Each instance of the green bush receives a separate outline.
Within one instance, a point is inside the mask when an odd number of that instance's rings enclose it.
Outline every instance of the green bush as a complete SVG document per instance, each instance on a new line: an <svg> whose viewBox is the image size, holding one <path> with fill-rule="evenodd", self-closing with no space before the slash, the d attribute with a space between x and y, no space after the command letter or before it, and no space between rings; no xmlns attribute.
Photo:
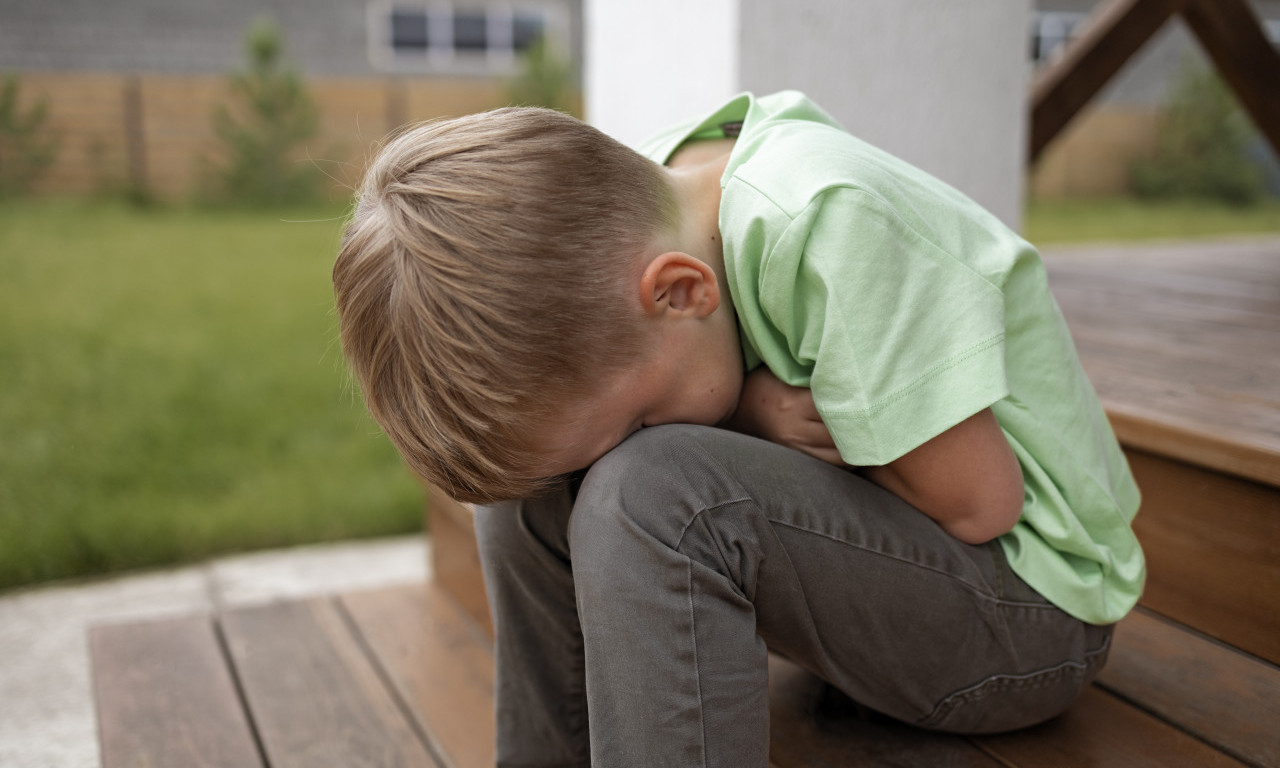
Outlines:
<svg viewBox="0 0 1280 768"><path fill-rule="evenodd" d="M19 108L19 78L13 74L7 74L0 83L0 197L12 196L26 192L43 171L56 159L59 140L46 129L47 105L43 100L24 110Z"/></svg>
<svg viewBox="0 0 1280 768"><path fill-rule="evenodd" d="M1134 163L1131 178L1134 193L1145 198L1190 198L1213 199L1237 205L1254 204L1262 198L1264 191L1262 172L1248 160L1246 150L1252 138L1252 129L1231 92L1215 73L1202 67L1188 66L1166 109L1154 156Z"/></svg>
<svg viewBox="0 0 1280 768"><path fill-rule="evenodd" d="M284 40L277 27L269 21L259 21L247 33L245 43L246 69L232 76L230 84L234 101L231 107L219 106L213 114L213 128L223 148L221 161L214 163L214 198L226 201L254 205L274 205L304 203L316 198L320 190L321 175L315 166L301 157L300 148L318 133L317 110L300 76L284 63Z"/></svg>
<svg viewBox="0 0 1280 768"><path fill-rule="evenodd" d="M538 38L523 55L521 72L508 85L508 101L511 105L544 107L574 114L573 77L571 66L557 55L552 47L545 42L545 38Z"/></svg>

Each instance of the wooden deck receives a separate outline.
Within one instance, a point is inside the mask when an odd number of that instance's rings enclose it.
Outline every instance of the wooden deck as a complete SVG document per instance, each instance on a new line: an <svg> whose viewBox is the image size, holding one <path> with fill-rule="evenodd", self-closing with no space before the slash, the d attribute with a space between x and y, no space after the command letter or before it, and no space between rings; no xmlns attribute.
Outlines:
<svg viewBox="0 0 1280 768"><path fill-rule="evenodd" d="M1063 716L1033 729L994 737L968 738L923 732L865 712L806 673L778 659L771 662L772 763L778 768L809 766L979 766L987 768L1233 766L1280 767L1280 376L1280 239L1049 253L1053 284L1089 370L1123 441L1145 497L1136 528L1148 554L1151 580L1141 608L1119 625L1110 663L1088 693ZM493 663L483 590L468 511L445 497L433 499L432 528L437 573L430 584L156 622L97 627L90 638L104 768L193 765L242 768L400 766L463 768L493 765Z"/></svg>
<svg viewBox="0 0 1280 768"><path fill-rule="evenodd" d="M1088 372L1124 447L1145 499L1134 525L1148 555L1149 577L1143 603L1150 608L1275 663L1280 663L1280 238L1210 243L1167 243L1137 247L1054 251L1046 255L1053 287Z"/></svg>

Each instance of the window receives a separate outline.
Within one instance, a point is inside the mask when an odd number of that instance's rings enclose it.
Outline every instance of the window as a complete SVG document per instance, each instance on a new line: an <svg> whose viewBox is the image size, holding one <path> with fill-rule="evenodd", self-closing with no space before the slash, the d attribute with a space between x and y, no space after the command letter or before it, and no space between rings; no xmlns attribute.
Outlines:
<svg viewBox="0 0 1280 768"><path fill-rule="evenodd" d="M1084 13L1066 12L1039 12L1034 15L1031 32L1031 56L1033 61L1038 63L1058 54L1064 45L1078 33L1081 23L1086 17Z"/></svg>
<svg viewBox="0 0 1280 768"><path fill-rule="evenodd" d="M551 3L518 5L497 1L486 5L467 5L427 0L374 0L369 7L369 40L370 58L376 67L387 71L465 73L505 73L512 70L519 55L543 38L567 59L568 24L565 6Z"/></svg>

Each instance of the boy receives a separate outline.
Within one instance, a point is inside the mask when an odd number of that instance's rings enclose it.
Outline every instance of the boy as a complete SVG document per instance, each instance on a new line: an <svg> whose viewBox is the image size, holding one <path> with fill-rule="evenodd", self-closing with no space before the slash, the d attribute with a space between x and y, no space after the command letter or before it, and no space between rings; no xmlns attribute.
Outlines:
<svg viewBox="0 0 1280 768"><path fill-rule="evenodd" d="M483 501L475 520L496 629L498 762L510 766L765 766L768 746L767 651L784 654L867 706L924 728L984 733L1025 726L1058 714L1104 663L1112 625L1136 603L1144 577L1143 557L1129 526L1139 498L1126 464L1082 371L1034 250L959 192L848 135L800 93L765 96L742 95L703 120L674 128L635 153L570 118L539 110L507 110L420 127L392 141L370 169L333 274L344 345L373 414L415 469L462 500Z"/></svg>

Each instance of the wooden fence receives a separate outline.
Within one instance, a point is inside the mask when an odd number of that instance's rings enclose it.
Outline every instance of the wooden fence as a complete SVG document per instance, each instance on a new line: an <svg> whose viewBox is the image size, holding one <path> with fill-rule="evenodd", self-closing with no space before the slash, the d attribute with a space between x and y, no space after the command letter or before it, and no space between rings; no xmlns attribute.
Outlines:
<svg viewBox="0 0 1280 768"><path fill-rule="evenodd" d="M61 140L57 163L41 178L38 193L78 195L140 187L166 201L189 199L202 184L202 159L215 156L219 149L210 118L217 104L231 100L226 78L222 76L28 72L21 75L22 102L46 101L49 111L47 126ZM384 79L310 79L307 86L320 111L320 131L306 148L306 156L336 180L333 186L350 188L357 182L370 146L394 128L411 121L484 110L506 103L501 82L481 79ZM1128 167L1134 158L1151 152L1159 119L1158 109L1120 108L1097 105L1071 124L1028 171L1028 187L1034 197L1120 195L1128 190Z"/></svg>
<svg viewBox="0 0 1280 768"><path fill-rule="evenodd" d="M232 102L226 76L26 72L21 74L21 102L28 104L43 100L48 106L47 129L58 136L59 150L55 164L40 178L37 193L81 195L140 186L160 199L172 201L191 198L207 180L204 161L217 156L220 147L212 127L212 114L218 104ZM318 108L320 125L317 136L308 142L298 162L313 162L334 180L334 187L350 187L357 183L370 147L395 128L407 122L488 109L506 103L502 82L480 79L385 79L309 79L306 85Z"/></svg>

